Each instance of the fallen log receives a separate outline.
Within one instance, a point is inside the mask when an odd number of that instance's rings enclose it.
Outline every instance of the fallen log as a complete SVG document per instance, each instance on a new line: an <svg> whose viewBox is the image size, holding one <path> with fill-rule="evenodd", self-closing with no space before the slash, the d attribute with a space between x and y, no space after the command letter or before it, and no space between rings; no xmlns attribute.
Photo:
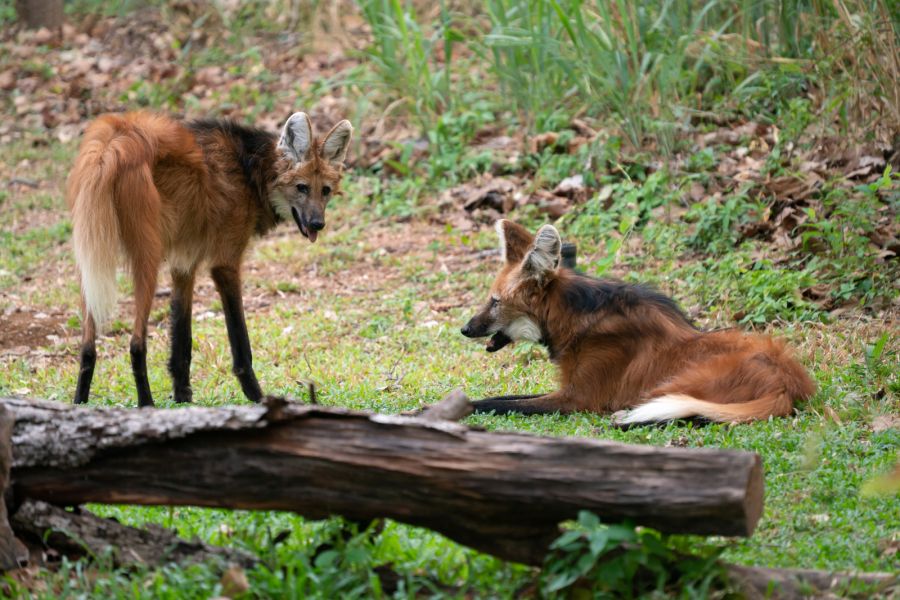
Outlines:
<svg viewBox="0 0 900 600"><path fill-rule="evenodd" d="M786 569L768 568L733 565L725 565L730 580L748 600L771 600L807 598L840 598L847 597L894 598L896 593L900 593L900 576L894 573L864 572L846 572L805 569Z"/></svg>
<svg viewBox="0 0 900 600"><path fill-rule="evenodd" d="M473 430L455 423L411 417L377 415L319 406L302 406L271 398L264 405L217 408L192 407L164 410L89 409L21 399L1 399L0 403L15 416L11 480L15 498L28 498L60 505L78 505L86 502L289 510L313 519L337 515L360 521L383 517L430 528L471 547L514 561L540 565L561 521L577 517L578 510L591 510L609 523L627 519L666 532L749 536L762 512L762 474L759 456L742 451L645 447L585 439L554 438Z"/></svg>
<svg viewBox="0 0 900 600"><path fill-rule="evenodd" d="M9 436L12 412L19 416L16 465L26 469L40 469L40 464L79 467L122 449L137 448L152 451L154 444L185 440L198 433L217 433L227 436L229 431L260 430L280 423L309 418L328 419L369 419L373 425L416 428L416 420L400 420L331 409L314 412L270 398L266 407L232 407L215 410L161 411L148 418L148 412L98 410L75 412L71 408L51 403L9 400L18 410L9 411L5 401L0 401L0 485L2 481L4 455L9 466ZM115 564L205 561L220 556L229 562L249 566L256 559L239 551L217 548L198 542L185 542L157 525L141 531L83 511L69 512L39 501L26 500L19 503L12 518L16 533L34 543L36 538L64 553L77 556L89 552L97 556L110 550ZM777 569L724 565L730 577L748 598L794 598L811 591L821 594L837 593L863 585L880 592L897 589L897 575L881 573L839 573L800 569ZM461 418L471 411L467 399L459 392L454 392L421 417L438 423L436 429L454 435L481 433L466 429L440 426L440 418ZM540 530L536 530L539 538L523 541L527 550L516 552L503 544L470 543L477 548L516 560L540 565L544 548ZM522 441L510 442L508 435L492 434L514 448ZM38 432L42 426L47 436L64 432L63 436L40 439ZM246 507L226 499L215 506ZM453 531L437 526L433 528L454 538ZM163 487L167 480L163 476L152 485ZM415 515L400 519L417 524ZM546 438L519 437L539 443ZM290 451L291 445L281 446L277 453ZM505 520L501 528L515 527ZM544 523L547 532L554 528L552 524ZM209 507L208 496L204 496L203 505ZM17 496L28 488L19 486ZM572 449L560 450L561 457ZM324 490L318 489L314 494L321 496ZM0 547L5 539L0 533Z"/></svg>
<svg viewBox="0 0 900 600"><path fill-rule="evenodd" d="M2 499L8 486L12 461L11 437L13 425L12 413L3 406L0 406L0 572L13 569L20 565L27 555L27 551L21 543L15 537L9 523L6 504Z"/></svg>
<svg viewBox="0 0 900 600"><path fill-rule="evenodd" d="M173 532L155 524L148 524L141 529L121 524L114 520L97 516L83 509L73 513L40 501L25 500L10 520L17 535L33 545L46 546L61 554L75 558L88 555L95 557L109 556L113 565L118 566L138 564L156 566L168 563L189 564L219 559L224 563L235 564L249 568L259 561L248 553L235 549L217 547L198 540L189 541L179 538Z"/></svg>

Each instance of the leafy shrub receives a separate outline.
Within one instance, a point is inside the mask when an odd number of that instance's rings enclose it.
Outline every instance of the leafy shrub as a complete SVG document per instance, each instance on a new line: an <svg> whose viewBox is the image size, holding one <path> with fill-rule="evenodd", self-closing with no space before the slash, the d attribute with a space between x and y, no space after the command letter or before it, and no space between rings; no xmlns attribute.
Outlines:
<svg viewBox="0 0 900 600"><path fill-rule="evenodd" d="M718 557L724 548L704 547L698 552L688 554L679 549L674 539L645 528L636 528L628 523L617 525L604 525L593 513L582 511L573 527L561 535L551 546L552 553L548 556L542 576L542 592L547 597L571 597L579 592L588 592L595 598L631 598L654 592L683 597L708 597L711 591L727 589L728 583L724 570L718 562Z"/></svg>

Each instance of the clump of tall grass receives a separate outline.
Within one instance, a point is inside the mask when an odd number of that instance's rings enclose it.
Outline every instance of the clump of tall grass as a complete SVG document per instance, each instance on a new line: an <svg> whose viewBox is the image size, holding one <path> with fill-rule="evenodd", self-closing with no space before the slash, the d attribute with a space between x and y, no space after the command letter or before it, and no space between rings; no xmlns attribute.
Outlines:
<svg viewBox="0 0 900 600"><path fill-rule="evenodd" d="M816 60L813 64L818 80L828 87L825 92L846 127L851 117L857 128L877 131L889 143L893 143L892 137L900 134L900 36L900 11L895 3L892 14L885 0L833 0L829 4L814 2L819 20L823 24L814 35Z"/></svg>
<svg viewBox="0 0 900 600"><path fill-rule="evenodd" d="M673 134L697 109L706 109L771 66L790 62L794 69L831 80L838 76L824 70L838 66L837 72L851 75L838 82L845 94L848 84L858 99L877 97L880 113L895 119L900 108L900 61L896 47L897 31L885 0L667 0L652 3L623 0L487 0L482 4L466 3L455 12L423 2L395 0L359 0L359 4L375 38L368 53L383 83L408 107L426 133L439 114L453 109L454 99L464 92L456 82L468 80L450 75L454 68L469 69L453 62L453 45L461 41L481 62L482 74L477 86L494 94L498 107L510 110L527 129L539 130L563 116L583 114L617 119L627 139L639 148L649 135L665 150Z"/></svg>
<svg viewBox="0 0 900 600"><path fill-rule="evenodd" d="M618 117L626 134L635 146L639 146L648 126L658 128L675 115L674 107L686 101L691 93L700 89L705 69L712 65L709 52L704 49L697 51L695 41L706 34L701 27L712 3L695 13L682 11L674 2L665 2L658 9L648 3L634 3L623 0L492 0L487 4L492 28L482 41L490 54L492 71L499 81L505 97L510 98L526 123L539 127L547 109L598 114L611 113Z"/></svg>
<svg viewBox="0 0 900 600"><path fill-rule="evenodd" d="M438 4L437 15L427 2L422 5L428 16L420 16L414 3L397 0L360 0L359 6L372 31L373 42L365 53L392 94L392 105L405 105L415 117L422 128L427 131L433 124L434 117L452 106L454 99L451 89L450 69L452 62L453 44L463 38L451 25L451 16L443 0ZM427 20L434 21L426 25Z"/></svg>

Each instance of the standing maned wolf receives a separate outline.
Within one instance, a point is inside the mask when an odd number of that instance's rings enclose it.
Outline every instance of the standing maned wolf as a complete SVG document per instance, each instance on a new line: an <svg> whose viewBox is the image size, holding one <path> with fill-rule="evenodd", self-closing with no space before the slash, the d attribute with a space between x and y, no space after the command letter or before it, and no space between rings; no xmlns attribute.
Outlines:
<svg viewBox="0 0 900 600"><path fill-rule="evenodd" d="M251 350L243 312L240 275L241 260L252 236L264 234L282 220L294 219L302 234L313 243L325 225L325 205L337 192L353 127L346 120L340 122L320 141L315 137L307 114L293 113L279 136L227 121L206 120L186 122L144 112L104 115L89 125L67 184L66 198L72 214L75 256L81 275L83 326L80 372L74 402L87 402L96 359L95 334L115 308L117 262L123 254L133 279L135 310L130 350L139 406L154 405L146 371L146 340L147 324L161 262L167 259L172 277L170 370L176 402L190 402L191 310L195 274L201 265L208 267L222 301L233 360L233 369L247 398L258 402L263 395L252 367Z"/></svg>
<svg viewBox="0 0 900 600"><path fill-rule="evenodd" d="M808 399L816 387L806 372L781 343L766 336L751 335L733 330L704 332L695 328L673 300L642 285L633 285L614 280L591 278L559 265L561 242L557 229L546 224L534 236L523 227L502 219L497 225L505 265L491 287L490 301L462 328L462 334L472 338L492 336L486 350L493 352L516 340L538 341L548 348L551 359L560 366L561 389L546 395L489 398L475 403L476 411L538 413L582 411L615 412L619 424L632 424L693 417L725 422L739 422L790 414L794 401Z"/></svg>

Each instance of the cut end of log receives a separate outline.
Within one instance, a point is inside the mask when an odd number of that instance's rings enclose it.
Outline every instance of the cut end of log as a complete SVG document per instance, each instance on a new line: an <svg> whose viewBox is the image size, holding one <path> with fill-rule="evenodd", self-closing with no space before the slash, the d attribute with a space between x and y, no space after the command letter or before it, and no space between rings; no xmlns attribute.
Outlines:
<svg viewBox="0 0 900 600"><path fill-rule="evenodd" d="M761 459L759 455L753 454L753 464L748 473L748 480L746 490L744 497L744 510L746 517L746 530L744 535L750 537L755 529L762 515L764 504L764 474Z"/></svg>

